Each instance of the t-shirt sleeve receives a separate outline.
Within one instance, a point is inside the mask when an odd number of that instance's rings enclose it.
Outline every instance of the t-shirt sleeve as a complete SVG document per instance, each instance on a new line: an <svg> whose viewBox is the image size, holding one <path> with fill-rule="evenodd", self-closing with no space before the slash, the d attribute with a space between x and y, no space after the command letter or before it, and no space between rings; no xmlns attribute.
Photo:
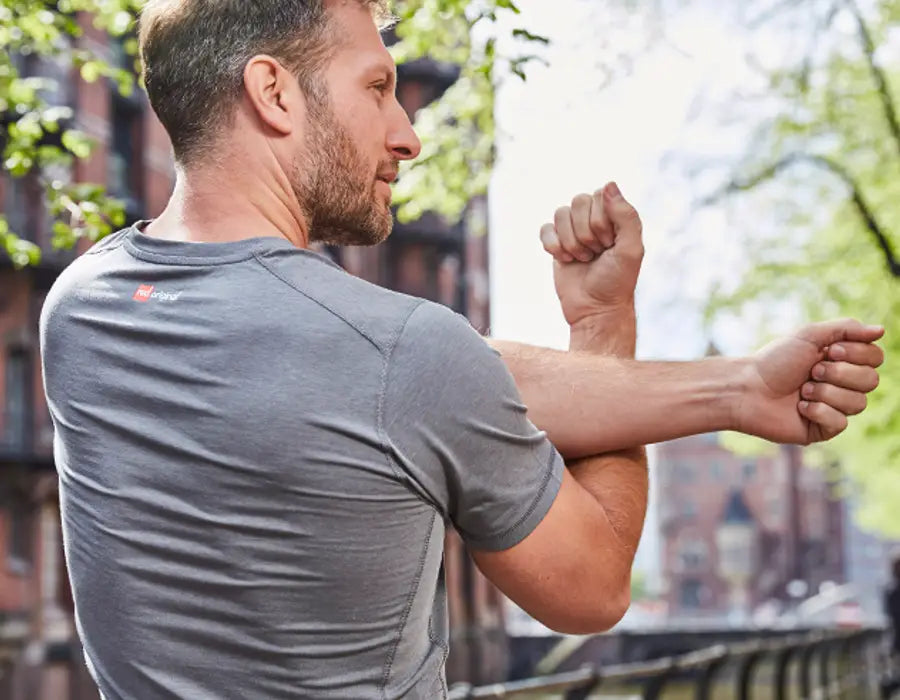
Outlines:
<svg viewBox="0 0 900 700"><path fill-rule="evenodd" d="M485 342L463 317L442 306L425 301L412 312L388 356L382 401L383 428L391 458L416 489L439 509L472 548L484 550L505 550L523 540L543 519L557 495L565 466L563 459L544 434L531 423L514 381L498 353Z"/></svg>

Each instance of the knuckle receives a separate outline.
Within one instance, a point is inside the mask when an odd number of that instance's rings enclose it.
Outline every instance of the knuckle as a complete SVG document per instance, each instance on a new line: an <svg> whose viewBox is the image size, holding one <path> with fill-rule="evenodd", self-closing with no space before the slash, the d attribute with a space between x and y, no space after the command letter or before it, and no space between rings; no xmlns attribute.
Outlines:
<svg viewBox="0 0 900 700"><path fill-rule="evenodd" d="M590 207L592 201L592 197L588 194L584 193L580 193L574 196L571 203L572 209L579 208L583 208Z"/></svg>
<svg viewBox="0 0 900 700"><path fill-rule="evenodd" d="M554 220L558 225L560 221L566 220L570 217L571 213L571 208L568 206L564 206L556 209L554 216Z"/></svg>
<svg viewBox="0 0 900 700"><path fill-rule="evenodd" d="M615 204L620 217L629 220L633 220L640 221L640 216L638 212L631 204L624 200L620 200Z"/></svg>
<svg viewBox="0 0 900 700"><path fill-rule="evenodd" d="M594 242L594 237L591 231L580 226L576 226L574 231L576 239L581 243L585 245L589 245Z"/></svg>

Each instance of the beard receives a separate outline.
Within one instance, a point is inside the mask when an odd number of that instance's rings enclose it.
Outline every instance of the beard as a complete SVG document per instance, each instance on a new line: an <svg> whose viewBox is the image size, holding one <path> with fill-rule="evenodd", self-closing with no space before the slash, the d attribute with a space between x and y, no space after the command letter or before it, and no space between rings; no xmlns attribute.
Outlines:
<svg viewBox="0 0 900 700"><path fill-rule="evenodd" d="M346 129L339 123L327 99L311 101L304 153L294 161L291 176L293 191L307 219L309 230L309 241L337 245L375 245L385 240L393 228L393 216L387 201L376 189L376 174L396 169L398 161L389 159L379 164L374 172L353 141Z"/></svg>

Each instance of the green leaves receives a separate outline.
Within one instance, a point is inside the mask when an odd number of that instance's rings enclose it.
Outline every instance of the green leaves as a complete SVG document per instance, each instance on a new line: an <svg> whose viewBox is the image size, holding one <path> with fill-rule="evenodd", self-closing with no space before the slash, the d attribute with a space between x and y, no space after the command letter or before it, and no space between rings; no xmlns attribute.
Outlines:
<svg viewBox="0 0 900 700"><path fill-rule="evenodd" d="M89 157L93 145L86 135L81 132L73 130L66 130L63 134L61 139L63 146L67 149L76 157L82 159Z"/></svg>
<svg viewBox="0 0 900 700"><path fill-rule="evenodd" d="M114 36L122 36L133 29L137 10L144 4L141 0L59 0L53 9L44 0L11 0L0 7L0 44L5 49L0 55L0 110L6 123L2 163L7 175L13 178L34 178L44 191L44 202L51 216L52 245L56 248L72 247L79 238L99 239L124 223L124 206L121 201L107 197L101 185L67 183L74 159L90 158L93 144L86 134L72 128L73 110L69 105L59 103L57 92L66 87L71 67L77 68L86 81L108 80L124 95L134 90L134 75L129 66L118 64L78 43L82 33L78 13L85 13L97 28ZM13 231L6 216L0 219L0 247L16 266L39 263L41 250L35 243L19 236L33 232ZM19 68L32 56L40 56L45 63L42 72L55 71L55 77L21 77ZM137 48L134 39L125 40L123 56L132 56Z"/></svg>
<svg viewBox="0 0 900 700"><path fill-rule="evenodd" d="M439 100L419 111L416 117L416 129L423 143L421 156L405 169L394 191L394 200L398 205L398 218L405 222L414 220L427 211L438 213L451 223L460 220L472 198L486 193L495 159L494 93L500 80L510 74L525 80L527 64L541 58L524 48L550 43L548 39L520 27L511 32L524 53L501 57L497 52L497 21L505 14L519 14L519 9L512 1L486 0L473 12L471 3L460 0L401 0L394 9L401 20L396 29L399 42L390 49L398 64L426 57L460 66L460 77Z"/></svg>
<svg viewBox="0 0 900 700"><path fill-rule="evenodd" d="M879 388L870 395L867 411L851 418L848 430L833 442L819 448L825 462L839 458L860 499L862 524L892 535L900 535L900 513L895 506L900 494L900 362L900 334L894 332L900 322L900 278L892 274L871 225L873 221L897 254L900 242L900 150L875 70L881 70L895 111L899 111L900 62L886 50L874 64L862 43L843 36L829 54L803 58L799 70L809 73L802 81L796 71L787 68L770 76L771 95L782 101L781 113L762 128L753 142L753 153L734 179L754 182L735 196L752 198L760 210L787 207L782 235L762 241L757 238L746 249L750 269L733 292L715 294L708 309L710 318L751 310L765 310L774 323L787 307L799 308L810 321L845 315L884 325L889 331L880 343L886 354ZM880 0L865 19L872 37L885 36L897 31L900 1ZM803 153L808 164L834 163L837 167L773 170L770 166L792 153ZM777 177L781 192L759 187ZM756 181L753 176L769 168L773 176ZM852 196L857 192L867 207L864 213Z"/></svg>

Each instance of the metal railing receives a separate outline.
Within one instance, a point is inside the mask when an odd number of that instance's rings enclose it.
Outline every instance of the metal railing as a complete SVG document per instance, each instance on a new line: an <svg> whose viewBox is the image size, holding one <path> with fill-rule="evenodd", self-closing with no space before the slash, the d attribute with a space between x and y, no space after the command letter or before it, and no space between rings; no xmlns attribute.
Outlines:
<svg viewBox="0 0 900 700"><path fill-rule="evenodd" d="M693 698L700 699L770 697L779 700L874 699L879 698L881 685L892 673L891 662L885 651L885 633L880 628L848 631L819 631L781 638L715 646L685 655L638 663L598 667L585 666L578 670L525 680L479 687L464 684L454 685L449 694L449 700L465 700L479 698L562 698L576 700L591 698Z"/></svg>

